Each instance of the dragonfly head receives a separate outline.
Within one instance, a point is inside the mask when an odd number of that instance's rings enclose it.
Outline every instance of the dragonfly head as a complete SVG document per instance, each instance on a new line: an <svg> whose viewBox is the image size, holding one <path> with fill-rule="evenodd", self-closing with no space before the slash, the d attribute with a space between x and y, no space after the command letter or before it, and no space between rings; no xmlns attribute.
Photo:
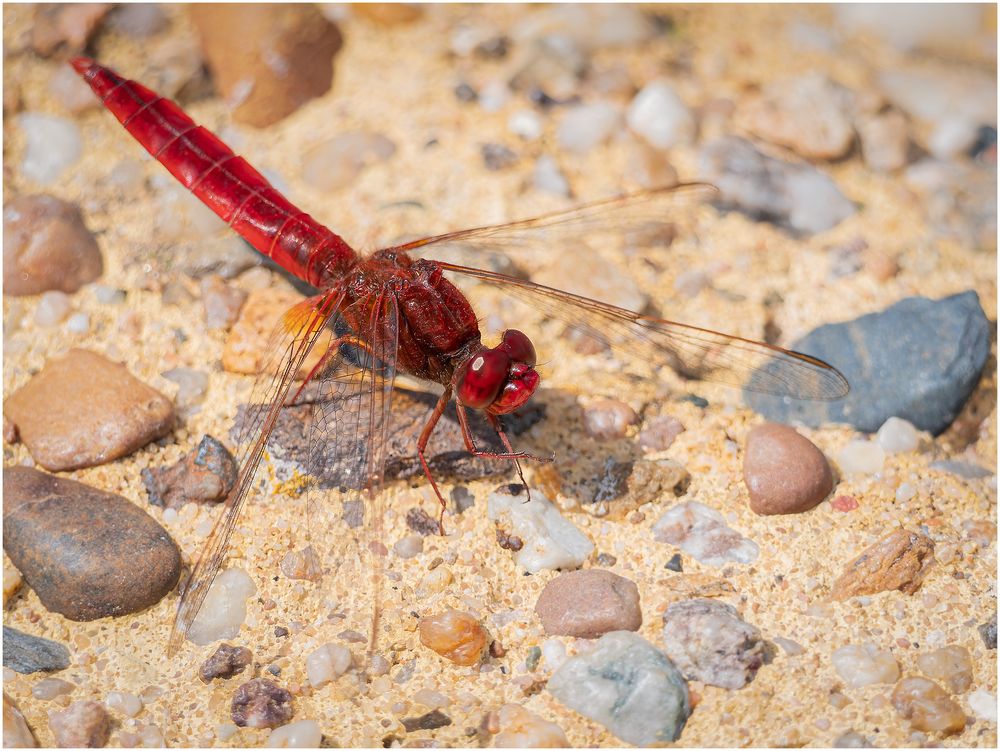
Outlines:
<svg viewBox="0 0 1000 751"><path fill-rule="evenodd" d="M492 349L484 347L469 358L458 370L455 377L455 389L457 397L465 406L498 415L512 412L527 402L539 383L540 377L534 369L536 358L534 347L527 336L518 330L511 329L504 332L501 343Z"/></svg>

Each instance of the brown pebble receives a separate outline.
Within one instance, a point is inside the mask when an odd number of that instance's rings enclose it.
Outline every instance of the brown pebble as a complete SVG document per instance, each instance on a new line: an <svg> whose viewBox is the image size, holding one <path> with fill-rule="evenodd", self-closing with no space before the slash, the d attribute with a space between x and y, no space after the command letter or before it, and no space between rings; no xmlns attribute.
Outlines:
<svg viewBox="0 0 1000 751"><path fill-rule="evenodd" d="M202 278L200 283L201 297L204 310L206 327L210 330L227 330L234 324L247 297L247 293L237 287L227 284L223 278L215 273Z"/></svg>
<svg viewBox="0 0 1000 751"><path fill-rule="evenodd" d="M413 507L407 511L405 519L408 528L422 536L441 535L441 525L438 519L431 516L421 507Z"/></svg>
<svg viewBox="0 0 1000 751"><path fill-rule="evenodd" d="M305 580L317 582L321 580L323 575L322 564L313 546L307 546L299 551L289 551L283 558L280 565L281 572L289 579Z"/></svg>
<svg viewBox="0 0 1000 751"><path fill-rule="evenodd" d="M189 6L188 11L200 37L203 51L214 82L225 98L236 103L232 116L237 122L264 128L283 119L308 101L326 93L332 84L333 60L343 41L336 26L309 4L271 4L254 5L201 4Z"/></svg>
<svg viewBox="0 0 1000 751"><path fill-rule="evenodd" d="M227 679L243 672L252 660L252 653L247 647L237 647L227 644L221 644L202 664L199 669L199 677L206 684L217 678Z"/></svg>
<svg viewBox="0 0 1000 751"><path fill-rule="evenodd" d="M563 635L587 638L596 638L611 631L624 630L637 631L642 623L638 589L635 583L611 572L600 569L585 569L561 573L547 584L538 598L535 608L547 635Z"/></svg>
<svg viewBox="0 0 1000 751"><path fill-rule="evenodd" d="M67 748L97 748L104 747L110 738L111 722L108 713L103 705L95 701L75 701L65 710L49 714L49 724L58 747Z"/></svg>
<svg viewBox="0 0 1000 751"><path fill-rule="evenodd" d="M145 468L140 472L152 505L170 508L179 508L189 502L215 502L224 500L237 479L238 467L234 458L225 446L211 436L205 435L195 450L189 453L177 463L169 467Z"/></svg>
<svg viewBox="0 0 1000 751"><path fill-rule="evenodd" d="M644 425L638 436L638 442L641 447L654 451L663 451L670 447L678 436L685 430L685 426L677 419L668 415L663 415L652 418Z"/></svg>
<svg viewBox="0 0 1000 751"><path fill-rule="evenodd" d="M515 535L510 534L504 530L498 525L495 530L497 542L501 548L515 552L520 551L523 547L523 540Z"/></svg>
<svg viewBox="0 0 1000 751"><path fill-rule="evenodd" d="M231 706L231 719L239 727L263 728L273 728L286 724L293 716L292 697L291 693L266 679L254 679L240 686L234 695Z"/></svg>
<svg viewBox="0 0 1000 751"><path fill-rule="evenodd" d="M749 491L751 509L759 515L791 514L808 511L821 502L833 489L833 476L825 456L814 444L790 427L773 423L766 423L751 430L747 438L743 467L744 481Z"/></svg>
<svg viewBox="0 0 1000 751"><path fill-rule="evenodd" d="M952 694L962 694L969 690L973 681L973 667L970 653L965 647L954 644L917 656L917 666L926 676L941 681Z"/></svg>
<svg viewBox="0 0 1000 751"><path fill-rule="evenodd" d="M452 724L451 718L444 714L439 710L436 709L421 716L412 718L405 718L401 720L404 727L408 733L420 730L430 730L447 726Z"/></svg>
<svg viewBox="0 0 1000 751"><path fill-rule="evenodd" d="M489 636L478 620L470 614L451 609L445 612L422 618L419 623L420 642L443 657L459 665L468 666L478 664L487 648Z"/></svg>
<svg viewBox="0 0 1000 751"><path fill-rule="evenodd" d="M884 591L898 590L911 595L918 589L934 560L934 544L931 539L923 535L898 528L868 548L848 564L845 571L832 587L830 599L843 600L854 596L875 594Z"/></svg>
<svg viewBox="0 0 1000 751"><path fill-rule="evenodd" d="M64 471L100 465L129 454L150 442L169 433L174 423L174 408L169 399L131 375L123 365L111 361L94 352L73 348L63 357L48 361L42 370L4 401L4 414L13 424L37 463L51 471Z"/></svg>
<svg viewBox="0 0 1000 751"><path fill-rule="evenodd" d="M946 736L961 732L965 728L966 720L965 714L940 686L929 680L919 677L905 677L896 684L891 696L892 704L903 718L909 721L914 729L927 732L940 732Z"/></svg>
<svg viewBox="0 0 1000 751"><path fill-rule="evenodd" d="M112 7L112 3L43 3L36 7L34 20L31 30L31 43L33 50L43 57L48 57L58 50L68 53L77 53L83 51L92 36L100 26L105 16Z"/></svg>
<svg viewBox="0 0 1000 751"><path fill-rule="evenodd" d="M501 658L507 654L507 650L500 641L495 639L490 643L489 650L490 657Z"/></svg>
<svg viewBox="0 0 1000 751"><path fill-rule="evenodd" d="M168 533L149 515L124 498L75 481L53 476L28 467L8 467L3 470L3 547L46 608L74 620L88 620L137 612L161 600L176 584L180 574L180 552Z"/></svg>
<svg viewBox="0 0 1000 751"><path fill-rule="evenodd" d="M419 19L425 11L419 4L401 3L365 3L352 6L352 13L384 26L390 26L409 23Z"/></svg>
<svg viewBox="0 0 1000 751"><path fill-rule="evenodd" d="M33 748L38 746L37 740L16 703L4 691L3 696L3 737L2 744L3 748Z"/></svg>
<svg viewBox="0 0 1000 751"><path fill-rule="evenodd" d="M638 416L630 406L622 401L610 399L598 399L584 409L584 426L588 435L599 440L609 440L623 437L628 427L638 422Z"/></svg>
<svg viewBox="0 0 1000 751"><path fill-rule="evenodd" d="M96 239L86 226L80 211L76 205L48 195L25 195L14 198L4 206L3 294L13 296L34 295L53 289L69 294L100 277L103 270L102 258Z"/></svg>

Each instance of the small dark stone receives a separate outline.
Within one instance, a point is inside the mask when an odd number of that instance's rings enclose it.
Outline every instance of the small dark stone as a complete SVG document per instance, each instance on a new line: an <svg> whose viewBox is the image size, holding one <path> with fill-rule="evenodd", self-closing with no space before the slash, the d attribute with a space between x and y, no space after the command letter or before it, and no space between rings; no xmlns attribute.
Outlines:
<svg viewBox="0 0 1000 751"><path fill-rule="evenodd" d="M540 647L534 646L529 649L526 659L526 666L529 671L534 671L536 668L541 658L542 654Z"/></svg>
<svg viewBox="0 0 1000 751"><path fill-rule="evenodd" d="M507 56L509 50L510 40L504 36L497 36L480 43L474 48L473 52L477 57L485 59L501 59Z"/></svg>
<svg viewBox="0 0 1000 751"><path fill-rule="evenodd" d="M991 327L975 292L971 290L939 300L917 297L906 298L887 309L846 322L821 326L791 345L792 349L818 357L836 366L850 382L851 390L847 397L829 402L792 400L751 391L757 379L766 377L767 367L752 376L743 397L748 406L772 421L818 426L825 423L847 423L861 431L873 433L891 416L899 417L936 435L945 430L958 414L978 382L991 349Z"/></svg>
<svg viewBox="0 0 1000 751"><path fill-rule="evenodd" d="M42 671L50 672L66 669L70 664L70 653L65 646L54 641L28 634L7 626L3 626L3 665L19 673L26 674Z"/></svg>
<svg viewBox="0 0 1000 751"><path fill-rule="evenodd" d="M429 730L447 726L453 722L450 718L439 710L434 710L419 717L409 718L404 718L401 722L408 733L420 730Z"/></svg>
<svg viewBox="0 0 1000 751"><path fill-rule="evenodd" d="M489 143L482 146L481 152L486 168L491 171L498 171L510 167L518 161L518 157L516 153L509 148L501 144Z"/></svg>
<svg viewBox="0 0 1000 751"><path fill-rule="evenodd" d="M281 675L281 668L277 665L273 664L267 667L267 672L276 677Z"/></svg>
<svg viewBox="0 0 1000 751"><path fill-rule="evenodd" d="M293 717L292 696L288 691L265 679L254 679L240 686L234 695L231 707L231 717L234 724L241 727L264 728L274 728L287 723Z"/></svg>
<svg viewBox="0 0 1000 751"><path fill-rule="evenodd" d="M456 514L460 514L475 505L475 497L465 486L456 486L451 490L450 497L454 504Z"/></svg>
<svg viewBox="0 0 1000 751"><path fill-rule="evenodd" d="M468 103L476 101L479 98L477 92L468 83L462 82L455 87L454 92L457 99L462 102Z"/></svg>
<svg viewBox="0 0 1000 751"><path fill-rule="evenodd" d="M675 553L665 565L666 569L677 572L682 572L683 570L681 554Z"/></svg>
<svg viewBox="0 0 1000 751"><path fill-rule="evenodd" d="M283 638L289 636L289 629L285 627L281 626L276 626L274 629L274 633L275 637L279 638Z"/></svg>
<svg viewBox="0 0 1000 751"><path fill-rule="evenodd" d="M489 650L490 657L499 658L505 656L507 651L500 641L494 640L490 643Z"/></svg>
<svg viewBox="0 0 1000 751"><path fill-rule="evenodd" d="M252 662L252 653L247 647L237 647L227 644L221 644L212 655L203 662L199 669L200 679L206 684L217 678L228 679L242 672Z"/></svg>
<svg viewBox="0 0 1000 751"><path fill-rule="evenodd" d="M415 507L408 510L405 518L408 528L422 536L441 535L441 526L439 521L431 516L421 507Z"/></svg>
<svg viewBox="0 0 1000 751"><path fill-rule="evenodd" d="M995 650L997 647L997 614L995 612L990 620L978 626L978 630L983 642L987 649Z"/></svg>
<svg viewBox="0 0 1000 751"><path fill-rule="evenodd" d="M345 641L355 643L363 643L368 641L366 636L357 631L348 629L337 634L339 638Z"/></svg>
<svg viewBox="0 0 1000 751"><path fill-rule="evenodd" d="M510 534L504 530L497 526L495 531L498 544L501 548L515 552L520 551L523 547L523 540L516 536Z"/></svg>
<svg viewBox="0 0 1000 751"><path fill-rule="evenodd" d="M972 158L991 164L996 164L997 138L997 127L990 125L984 125L979 127L977 133L977 137L970 149L969 154Z"/></svg>
<svg viewBox="0 0 1000 751"><path fill-rule="evenodd" d="M140 472L152 504L163 507L178 508L188 502L215 502L224 500L235 483L238 475L238 466L232 455L222 443L206 434L195 450L171 467L145 468Z"/></svg>
<svg viewBox="0 0 1000 751"><path fill-rule="evenodd" d="M601 552L597 557L597 563L602 566L609 567L613 567L617 562L617 558L613 555L606 553Z"/></svg>
<svg viewBox="0 0 1000 751"><path fill-rule="evenodd" d="M693 394L686 394L680 397L679 401L688 402L702 409L709 407L709 401L703 397Z"/></svg>

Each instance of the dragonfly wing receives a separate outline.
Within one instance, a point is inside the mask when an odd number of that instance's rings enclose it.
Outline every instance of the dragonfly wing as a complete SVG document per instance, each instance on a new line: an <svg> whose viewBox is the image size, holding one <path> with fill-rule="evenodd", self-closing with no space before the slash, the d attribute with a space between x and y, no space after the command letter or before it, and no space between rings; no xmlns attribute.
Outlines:
<svg viewBox="0 0 1000 751"><path fill-rule="evenodd" d="M257 378L251 402L258 405L245 422L243 434L252 438L242 443L238 457L240 471L236 482L225 502L222 514L217 521L183 590L168 645L168 654L175 654L199 611L226 556L230 539L250 491L268 440L286 396L310 353L324 334L328 322L338 312L344 296L338 289L302 301L284 314L272 340L270 364L274 366L273 371L266 365Z"/></svg>
<svg viewBox="0 0 1000 751"><path fill-rule="evenodd" d="M832 400L844 397L849 391L848 381L837 369L819 359L771 345L680 323L646 316L611 305L499 273L441 262L441 267L447 271L475 278L524 301L547 316L564 322L615 348L655 364L663 363L684 377L717 382L757 392L800 399Z"/></svg>

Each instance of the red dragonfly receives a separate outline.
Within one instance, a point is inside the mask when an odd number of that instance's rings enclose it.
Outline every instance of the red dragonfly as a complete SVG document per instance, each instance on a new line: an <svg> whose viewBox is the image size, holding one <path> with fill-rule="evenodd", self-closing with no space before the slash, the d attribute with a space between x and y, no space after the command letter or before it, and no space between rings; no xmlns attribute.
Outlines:
<svg viewBox="0 0 1000 751"><path fill-rule="evenodd" d="M822 360L759 342L647 316L497 272L415 257L409 251L457 244L492 249L553 242L575 249L583 239L611 231L620 232L662 219L684 199L702 198L715 189L696 183L649 190L526 220L447 233L359 255L346 241L289 202L264 177L208 130L195 124L177 104L89 59L76 57L71 64L131 135L181 182L258 251L322 292L287 310L277 328L282 339L270 348L276 367L262 369L251 402L263 405L249 419L255 437L243 460L238 479L183 592L170 640L173 652L197 614L223 560L269 436L296 380L302 381L292 401L308 386L326 396L315 432L327 444L317 448L356 460L360 482L374 502L382 483L394 378L398 372L440 384L444 389L417 442L416 451L432 489L445 505L423 453L437 423L453 397L466 449L475 455L510 461L542 459L513 449L503 428L502 417L525 405L539 385L535 348L526 334L510 328L493 348L483 345L476 314L462 292L447 279L444 272L470 277L528 301L537 310L655 365L664 364L682 375L799 399L832 400L848 394L848 383L841 373ZM505 451L484 451L476 445L466 411L481 410L499 437ZM338 332L311 368L302 368L311 351L335 323ZM364 354L361 363L343 355L345 344ZM344 406L353 398L355 410Z"/></svg>

